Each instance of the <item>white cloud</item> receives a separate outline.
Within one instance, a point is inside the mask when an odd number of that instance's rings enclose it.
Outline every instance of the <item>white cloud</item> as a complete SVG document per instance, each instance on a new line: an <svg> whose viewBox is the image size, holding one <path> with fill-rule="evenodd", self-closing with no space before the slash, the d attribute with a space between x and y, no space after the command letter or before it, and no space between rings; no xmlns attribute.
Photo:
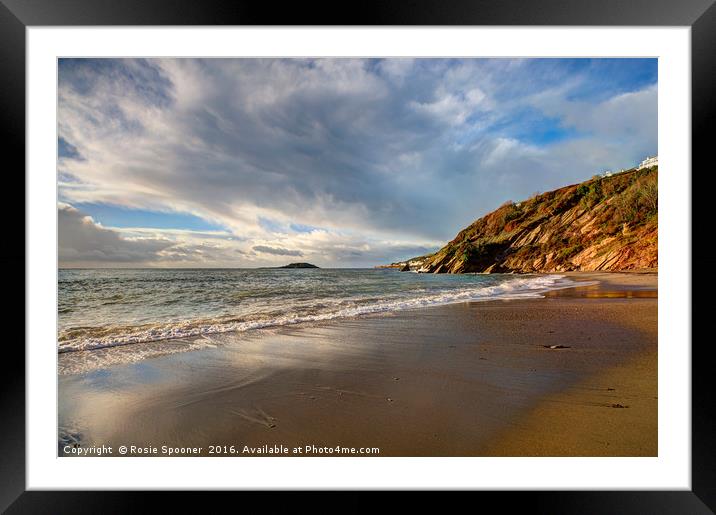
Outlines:
<svg viewBox="0 0 716 515"><path fill-rule="evenodd" d="M474 87L465 92L451 93L443 91L438 93L438 98L431 102L411 102L413 108L420 112L426 113L449 125L462 125L467 121L468 117L474 114L486 100L486 95L480 88Z"/></svg>
<svg viewBox="0 0 716 515"><path fill-rule="evenodd" d="M282 256L303 256L302 252L298 250L291 250L279 247L272 247L264 245L256 245L251 248L257 252L275 255Z"/></svg>
<svg viewBox="0 0 716 515"><path fill-rule="evenodd" d="M126 263L149 262L156 260L160 252L172 245L171 241L163 239L149 238L123 238L117 232L107 229L96 223L93 219L67 204L59 204L58 209L58 235L59 261L61 266L67 263L84 264L99 263Z"/></svg>

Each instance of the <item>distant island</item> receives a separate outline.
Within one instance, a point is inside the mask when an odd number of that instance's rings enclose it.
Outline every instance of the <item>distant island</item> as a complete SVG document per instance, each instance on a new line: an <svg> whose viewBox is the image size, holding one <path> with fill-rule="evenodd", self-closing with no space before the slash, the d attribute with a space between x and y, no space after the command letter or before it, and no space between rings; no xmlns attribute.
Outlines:
<svg viewBox="0 0 716 515"><path fill-rule="evenodd" d="M278 267L274 267L272 268L287 269L306 268L310 268L315 269L319 268L318 266L308 263L302 262L298 262L300 263L291 263L287 265Z"/></svg>
<svg viewBox="0 0 716 515"><path fill-rule="evenodd" d="M540 194L518 203L509 201L464 229L449 243L435 253L377 267L428 273L510 273L522 273L576 271L617 271L658 268L657 238L658 232L657 184L658 166L654 166L655 158L649 158L637 168L617 173L608 172L581 183Z"/></svg>

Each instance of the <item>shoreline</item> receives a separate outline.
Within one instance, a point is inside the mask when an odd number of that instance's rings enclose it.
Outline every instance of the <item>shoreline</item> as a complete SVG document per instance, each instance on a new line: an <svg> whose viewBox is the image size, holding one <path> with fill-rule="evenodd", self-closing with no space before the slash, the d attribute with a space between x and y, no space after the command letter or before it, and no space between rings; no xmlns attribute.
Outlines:
<svg viewBox="0 0 716 515"><path fill-rule="evenodd" d="M59 444L80 442L82 446L131 444L205 447L213 444L259 447L263 445L374 446L381 448L380 456L431 456L550 455L656 455L656 273L585 273L558 274L599 284L551 291L542 299L465 302L324 323L308 327L282 327L239 335L216 335L215 345L190 352L169 354L59 378L61 440ZM597 396L593 391L610 382L619 388ZM562 432L555 433L555 423L539 426L555 416L561 420ZM632 435L635 416L642 422L637 436ZM596 430L584 425L585 416L595 422ZM639 384L625 380L636 370ZM610 445L591 445L595 438ZM642 400L654 396L653 404ZM617 409L611 403L630 407Z"/></svg>
<svg viewBox="0 0 716 515"><path fill-rule="evenodd" d="M223 334L232 334L238 338L242 334L256 331L275 330L284 327L307 327L366 317L376 317L387 316L399 312L467 302L484 302L522 298L540 298L554 290L570 289L577 285L563 274L547 273L543 274L458 274L463 275L478 275L503 276L504 282L497 285L485 285L485 289L507 285L506 290L484 296L476 295L465 298L459 290L455 292L433 292L422 297L409 297L378 301L347 311L306 314L298 314L288 319L257 319L249 321L235 321L225 324L213 320L187 319L180 322L141 326L132 334L116 335L107 341L102 336L99 340L77 344L62 340L58 348L58 368L60 375L79 373L99 367L136 361L138 355L147 358L178 352L192 351L203 347L202 341ZM524 284L513 288L514 279L532 281L525 289ZM556 278L547 284L538 283L541 279ZM559 284L566 280L569 284Z"/></svg>
<svg viewBox="0 0 716 515"><path fill-rule="evenodd" d="M105 352L121 351L124 346L129 353L135 348L152 357L178 351L182 345L171 345L172 343L197 341L204 337L226 333L241 333L259 330L270 330L286 326L300 327L304 325L330 323L346 319L384 315L405 310L430 308L430 307L468 302L487 302L495 300L508 300L518 298L540 298L551 295L552 291L570 289L583 285L573 282L567 274L579 278L580 272L550 272L546 273L484 274L480 273L442 274L449 275L505 276L513 279L527 277L534 279L555 277L559 281L567 278L568 284L535 284L533 288L508 290L494 295L446 299L411 297L393 300L392 304L364 309L358 309L351 313L321 313L309 315L298 315L293 319L284 320L258 319L250 321L237 321L222 326L222 321L187 318L180 322L173 322L139 325L135 333L115 335L119 340L107 340L104 335L97 341L68 344L68 339L59 340L57 354L85 356L89 353L100 355ZM81 366L63 366L63 358L58 358L60 375L82 372ZM120 355L117 363L133 361L133 355L123 361ZM194 346L188 345L186 350L192 350ZM152 329L152 334L141 334ZM87 362L94 361L91 355ZM179 334L175 333L179 325ZM511 284L508 279L505 284ZM115 363L111 360L108 365Z"/></svg>

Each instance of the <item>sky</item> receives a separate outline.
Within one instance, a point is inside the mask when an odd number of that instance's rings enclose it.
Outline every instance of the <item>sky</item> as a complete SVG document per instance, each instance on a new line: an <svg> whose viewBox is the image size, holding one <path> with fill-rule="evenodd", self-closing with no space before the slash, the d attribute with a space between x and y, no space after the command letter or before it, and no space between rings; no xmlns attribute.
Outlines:
<svg viewBox="0 0 716 515"><path fill-rule="evenodd" d="M306 261L322 267L370 267L436 251L466 226L509 200L519 201L531 195L586 180L597 173L631 167L657 152L657 59L347 59L59 59L58 120L58 207L59 261L60 267L259 267Z"/></svg>

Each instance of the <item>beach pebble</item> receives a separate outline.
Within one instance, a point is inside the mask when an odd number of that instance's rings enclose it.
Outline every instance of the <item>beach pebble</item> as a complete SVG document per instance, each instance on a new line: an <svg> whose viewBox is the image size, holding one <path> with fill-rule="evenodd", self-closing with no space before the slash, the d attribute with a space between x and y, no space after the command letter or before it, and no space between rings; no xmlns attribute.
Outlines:
<svg viewBox="0 0 716 515"><path fill-rule="evenodd" d="M558 345L543 345L543 347L550 349L562 349L571 348L570 346Z"/></svg>
<svg viewBox="0 0 716 515"><path fill-rule="evenodd" d="M388 402L393 402L393 399L389 397L387 399Z"/></svg>
<svg viewBox="0 0 716 515"><path fill-rule="evenodd" d="M396 381L400 379L399 377L393 377L393 380L397 380Z"/></svg>
<svg viewBox="0 0 716 515"><path fill-rule="evenodd" d="M616 408L628 408L628 406L616 403L614 404L613 404L609 407Z"/></svg>

